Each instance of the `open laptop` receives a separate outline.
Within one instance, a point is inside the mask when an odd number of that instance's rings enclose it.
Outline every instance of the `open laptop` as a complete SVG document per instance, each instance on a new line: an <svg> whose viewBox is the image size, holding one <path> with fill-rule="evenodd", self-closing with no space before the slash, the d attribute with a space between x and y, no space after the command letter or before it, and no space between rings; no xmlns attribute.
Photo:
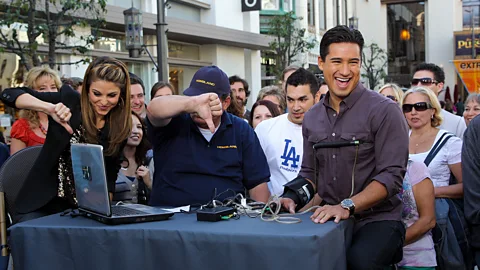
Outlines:
<svg viewBox="0 0 480 270"><path fill-rule="evenodd" d="M108 192L103 153L103 148L101 145L87 144L71 144L71 155L76 194L79 210L88 217L99 221L106 224L114 224L137 223L141 222L165 220L172 216L174 213L148 206L137 204L133 204L111 205Z"/></svg>

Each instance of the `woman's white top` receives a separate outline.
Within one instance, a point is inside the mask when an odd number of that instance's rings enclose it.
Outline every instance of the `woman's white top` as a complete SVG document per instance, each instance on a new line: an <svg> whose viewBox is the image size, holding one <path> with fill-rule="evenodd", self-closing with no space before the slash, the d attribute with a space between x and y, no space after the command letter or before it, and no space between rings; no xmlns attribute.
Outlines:
<svg viewBox="0 0 480 270"><path fill-rule="evenodd" d="M454 135L447 141L428 166L432 181L435 187L449 186L450 177L451 173L448 165L456 164L461 162L462 140ZM408 155L411 160L419 162L424 162L424 161L431 149L429 151L422 153L412 154ZM434 142L432 146L433 147L444 133L449 133L445 130L440 130L437 134Z"/></svg>

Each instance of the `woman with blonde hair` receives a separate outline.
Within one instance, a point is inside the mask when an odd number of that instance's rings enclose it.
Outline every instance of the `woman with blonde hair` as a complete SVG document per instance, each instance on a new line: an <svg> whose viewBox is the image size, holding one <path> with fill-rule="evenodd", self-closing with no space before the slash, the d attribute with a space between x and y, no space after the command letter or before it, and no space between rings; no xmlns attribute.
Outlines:
<svg viewBox="0 0 480 270"><path fill-rule="evenodd" d="M272 102L277 105L280 112L280 113L284 113L286 110L287 105L286 103L286 99L285 92L281 90L280 89L280 88L274 85L270 85L270 86L263 87L259 92L258 96L257 97L257 102L261 100L267 100Z"/></svg>
<svg viewBox="0 0 480 270"><path fill-rule="evenodd" d="M76 207L76 199L70 150L71 143L85 143L98 144L103 146L104 159L108 190L112 196L122 160L122 151L131 132L132 126L130 95L130 80L127 68L123 62L109 57L101 57L95 59L89 66L86 71L81 94L68 85L64 85L59 93L44 93L35 91L25 87L5 89L1 96L2 101L9 106L20 109L29 109L46 113L51 118L49 130L43 147L25 182L19 191L15 204L17 213L12 213L14 222L18 222L56 213Z"/></svg>
<svg viewBox="0 0 480 270"><path fill-rule="evenodd" d="M429 88L419 86L408 90L403 97L402 108L408 124L411 128L409 148L410 157L413 161L424 162L429 153L436 144L440 146L442 141L447 140L441 147L428 165L431 175L431 179L434 185L435 198L463 198L463 190L461 166L461 160L462 140L447 131L438 128L442 122L441 109L439 102L435 94ZM452 174L456 179L456 184L450 184L450 178ZM450 135L453 135L449 139L446 139Z"/></svg>
<svg viewBox="0 0 480 270"><path fill-rule="evenodd" d="M480 95L477 93L473 93L468 96L465 102L465 109L463 113L463 116L467 126L469 125L471 120L475 117L480 114Z"/></svg>
<svg viewBox="0 0 480 270"><path fill-rule="evenodd" d="M22 149L31 146L44 144L44 143L48 128L48 117L46 113L29 110L20 110L20 118L13 125L11 131L11 137L10 154L13 154ZM39 92L57 92L61 85L60 77L57 72L47 67L34 67L28 72L25 83L25 86Z"/></svg>
<svg viewBox="0 0 480 270"><path fill-rule="evenodd" d="M402 101L404 94L403 90L397 84L393 83L388 83L384 85L378 90L378 92L386 97L391 99L396 102L399 103Z"/></svg>

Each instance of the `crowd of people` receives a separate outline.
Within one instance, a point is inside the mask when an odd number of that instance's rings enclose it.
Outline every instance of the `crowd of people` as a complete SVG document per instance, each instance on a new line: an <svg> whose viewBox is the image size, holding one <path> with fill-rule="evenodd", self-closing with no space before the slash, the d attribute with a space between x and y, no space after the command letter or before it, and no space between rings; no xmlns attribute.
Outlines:
<svg viewBox="0 0 480 270"><path fill-rule="evenodd" d="M120 61L107 57L96 58L87 69L84 78L61 79L52 69L37 67L29 71L23 87L5 89L0 96L5 105L21 110L20 117L12 127L10 153L14 153L26 147L43 144L42 150L19 194L16 204L18 213L12 213L14 222L20 222L76 207L70 152L70 145L76 143L90 143L103 145L108 186L112 200L156 206L200 206L244 194L255 201L267 202L272 195L279 196L284 210L293 213L317 206L310 216L314 223L337 222L354 217L355 224L351 246L347 250L348 269L386 269L396 264L402 269L434 269L444 264L436 247L437 241L434 229L441 226L437 216L445 210L441 206L449 200L466 203L458 206L471 237L469 251L480 264L480 211L480 159L479 155L480 113L480 98L478 94L470 94L456 115L442 108L438 96L445 85L445 75L442 69L433 63L424 63L415 67L409 90L405 92L395 83L387 83L377 91L368 90L360 81L362 49L365 43L360 32L344 26L337 26L327 31L321 40L318 64L324 75L323 80L301 67L288 66L283 73L281 86L271 85L261 89L250 111L246 107L251 92L247 81L236 75L229 76L217 66L201 67L181 96L169 82L157 82L150 91L151 100L146 105L144 83ZM463 108L463 117L457 115Z"/></svg>

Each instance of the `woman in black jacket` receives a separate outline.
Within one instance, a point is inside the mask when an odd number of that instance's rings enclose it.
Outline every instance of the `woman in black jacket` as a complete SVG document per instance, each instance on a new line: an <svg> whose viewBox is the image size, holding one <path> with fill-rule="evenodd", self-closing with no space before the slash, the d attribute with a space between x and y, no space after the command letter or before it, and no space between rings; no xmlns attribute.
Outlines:
<svg viewBox="0 0 480 270"><path fill-rule="evenodd" d="M130 87L128 71L125 65L120 61L107 57L102 57L94 60L89 66L86 71L81 95L68 85L63 86L58 93L51 92L47 93L37 92L27 88L15 88L5 89L1 96L2 101L9 106L20 109L27 109L45 112L49 117L50 126L46 136L45 143L40 153L16 199L14 207L17 213L12 213L14 222L19 222L63 211L66 209L76 207L76 200L70 151L70 144L75 143L90 143L103 145L104 151L104 157L109 191L113 194L118 171L120 167L122 150L131 131Z"/></svg>

